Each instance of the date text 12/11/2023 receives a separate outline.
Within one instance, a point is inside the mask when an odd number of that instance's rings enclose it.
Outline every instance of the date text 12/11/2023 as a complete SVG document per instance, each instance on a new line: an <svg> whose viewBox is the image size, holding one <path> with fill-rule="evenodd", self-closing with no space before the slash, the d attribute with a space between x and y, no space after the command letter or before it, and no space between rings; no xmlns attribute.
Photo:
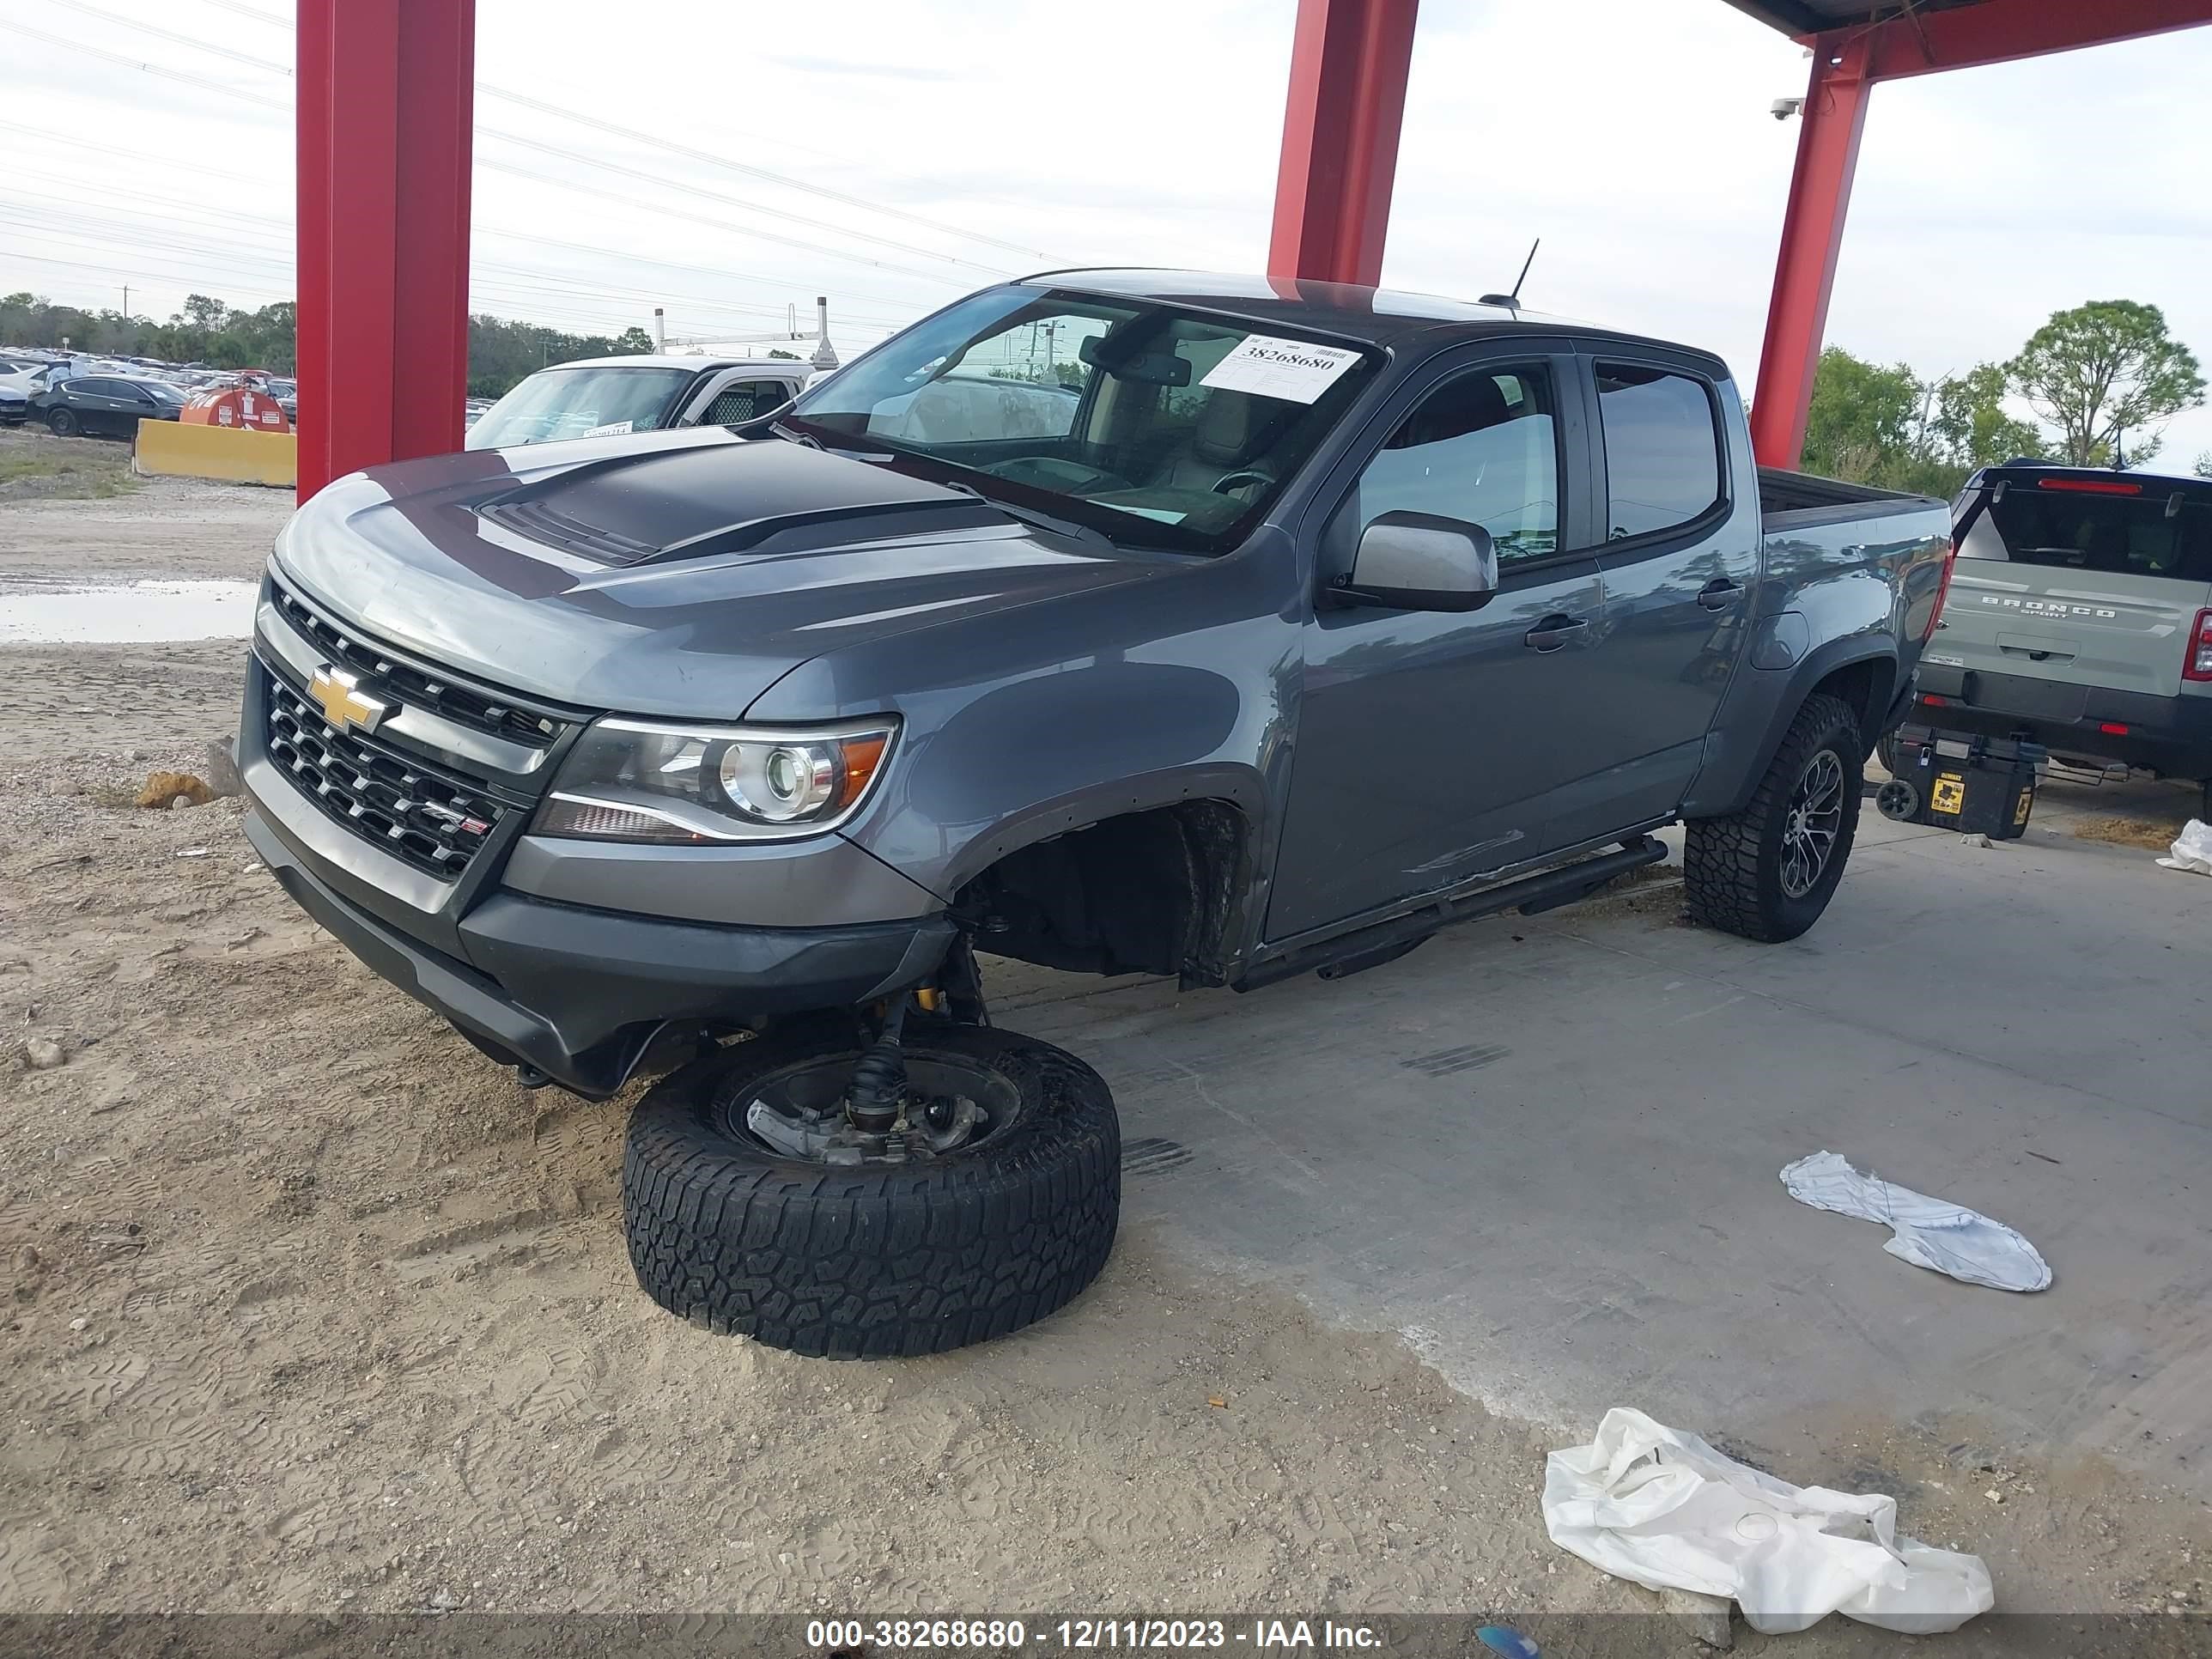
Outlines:
<svg viewBox="0 0 2212 1659"><path fill-rule="evenodd" d="M924 1620L831 1620L811 1621L805 1632L809 1648L836 1653L871 1647L883 1650L994 1651L1031 1646L1073 1650L1227 1649L1238 1646L1264 1650L1378 1649L1386 1643L1382 1632L1364 1625L1321 1619L1083 1619L1029 1622L1018 1620L939 1618Z"/></svg>

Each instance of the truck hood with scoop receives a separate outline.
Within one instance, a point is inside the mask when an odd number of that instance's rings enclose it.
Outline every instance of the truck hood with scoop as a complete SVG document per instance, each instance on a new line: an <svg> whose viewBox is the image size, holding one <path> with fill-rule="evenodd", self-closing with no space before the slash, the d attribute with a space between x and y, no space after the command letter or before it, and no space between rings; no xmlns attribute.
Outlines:
<svg viewBox="0 0 2212 1659"><path fill-rule="evenodd" d="M276 542L277 575L364 634L489 684L580 708L698 719L735 719L777 679L807 659L894 633L1142 579L1174 562L1034 532L977 498L869 463L775 438L746 440L714 428L453 454L382 467L335 481L295 514Z"/></svg>

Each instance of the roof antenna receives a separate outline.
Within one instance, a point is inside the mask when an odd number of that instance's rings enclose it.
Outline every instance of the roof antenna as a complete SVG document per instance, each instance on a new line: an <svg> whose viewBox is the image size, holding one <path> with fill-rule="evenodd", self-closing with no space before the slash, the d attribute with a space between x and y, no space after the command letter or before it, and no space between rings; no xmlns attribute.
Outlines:
<svg viewBox="0 0 2212 1659"><path fill-rule="evenodd" d="M1511 292L1506 295L1490 294L1480 296L1478 303L1486 306L1498 306L1517 311L1519 294L1540 244L1540 237L1535 240Z"/></svg>

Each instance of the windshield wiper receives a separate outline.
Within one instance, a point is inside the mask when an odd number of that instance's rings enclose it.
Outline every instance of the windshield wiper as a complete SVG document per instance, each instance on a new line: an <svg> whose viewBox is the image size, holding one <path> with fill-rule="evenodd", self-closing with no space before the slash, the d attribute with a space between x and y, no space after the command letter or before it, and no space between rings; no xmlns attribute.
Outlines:
<svg viewBox="0 0 2212 1659"><path fill-rule="evenodd" d="M1020 522L1083 542L1116 550L1116 544L1105 533L1091 526L993 496L964 482L940 480L941 487L974 498Z"/></svg>
<svg viewBox="0 0 2212 1659"><path fill-rule="evenodd" d="M888 464L895 459L894 455L885 451L840 445L827 445L813 434L798 429L780 420L770 418L768 422L768 430L776 436L825 453L833 453L874 465Z"/></svg>

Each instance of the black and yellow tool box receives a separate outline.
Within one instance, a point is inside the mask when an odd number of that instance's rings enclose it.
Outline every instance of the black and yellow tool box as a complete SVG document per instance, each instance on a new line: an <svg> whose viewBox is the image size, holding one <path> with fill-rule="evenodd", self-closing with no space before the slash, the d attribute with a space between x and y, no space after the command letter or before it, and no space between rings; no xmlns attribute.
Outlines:
<svg viewBox="0 0 2212 1659"><path fill-rule="evenodd" d="M2014 839L2024 833L2033 810L2039 764L2047 757L2044 746L2023 740L1947 733L1923 725L1901 726L1892 741L1897 774L1876 793L1877 809L1889 819L1986 835L1993 840Z"/></svg>

